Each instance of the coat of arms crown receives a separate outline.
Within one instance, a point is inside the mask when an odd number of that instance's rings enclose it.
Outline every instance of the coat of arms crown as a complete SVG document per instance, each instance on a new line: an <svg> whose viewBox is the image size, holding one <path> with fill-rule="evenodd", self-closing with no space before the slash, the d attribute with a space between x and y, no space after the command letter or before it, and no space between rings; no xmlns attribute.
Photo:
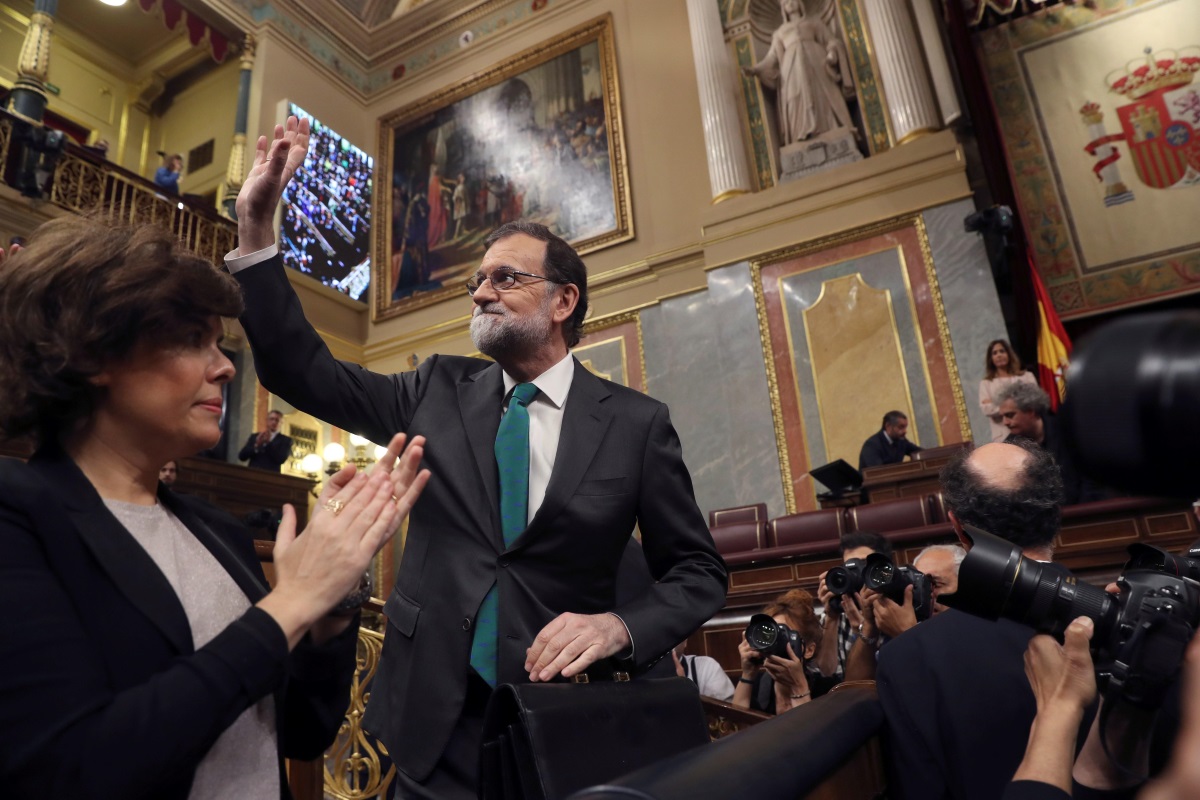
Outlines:
<svg viewBox="0 0 1200 800"><path fill-rule="evenodd" d="M1200 48L1190 47L1181 51L1165 50L1156 53L1147 47L1143 57L1130 62L1126 67L1110 73L1106 81L1111 91L1134 100L1162 89L1171 89L1191 83L1196 73L1200 71Z"/></svg>

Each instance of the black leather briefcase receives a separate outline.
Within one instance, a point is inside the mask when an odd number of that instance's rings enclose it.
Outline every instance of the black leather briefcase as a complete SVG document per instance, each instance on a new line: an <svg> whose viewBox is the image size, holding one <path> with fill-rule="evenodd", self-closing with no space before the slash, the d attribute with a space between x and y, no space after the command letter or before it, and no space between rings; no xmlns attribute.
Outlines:
<svg viewBox="0 0 1200 800"><path fill-rule="evenodd" d="M557 800L585 787L600 784L667 757L709 743L706 723L696 684L682 677L629 680L619 673L617 681L505 684L494 690L485 716L481 768L481 797L485 800Z"/></svg>

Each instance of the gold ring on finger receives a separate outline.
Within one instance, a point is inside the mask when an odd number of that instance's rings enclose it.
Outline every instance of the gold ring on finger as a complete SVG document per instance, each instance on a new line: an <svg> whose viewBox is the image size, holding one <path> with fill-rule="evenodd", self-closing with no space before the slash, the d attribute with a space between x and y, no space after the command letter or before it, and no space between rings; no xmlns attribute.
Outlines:
<svg viewBox="0 0 1200 800"><path fill-rule="evenodd" d="M323 503L323 507L336 517L345 506L345 503L341 500L335 498L331 498Z"/></svg>
<svg viewBox="0 0 1200 800"><path fill-rule="evenodd" d="M394 494L392 494L391 497L392 502L399 504L401 499Z"/></svg>

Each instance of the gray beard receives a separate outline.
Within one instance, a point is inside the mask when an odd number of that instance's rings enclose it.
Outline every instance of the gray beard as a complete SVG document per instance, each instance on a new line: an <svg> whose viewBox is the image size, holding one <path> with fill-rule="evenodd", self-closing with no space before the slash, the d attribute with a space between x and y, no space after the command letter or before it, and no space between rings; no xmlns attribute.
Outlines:
<svg viewBox="0 0 1200 800"><path fill-rule="evenodd" d="M480 352L496 361L534 351L542 347L549 341L552 334L551 322L548 314L516 317L498 302L485 307L501 310L499 314L479 312L472 317L470 331L473 343Z"/></svg>

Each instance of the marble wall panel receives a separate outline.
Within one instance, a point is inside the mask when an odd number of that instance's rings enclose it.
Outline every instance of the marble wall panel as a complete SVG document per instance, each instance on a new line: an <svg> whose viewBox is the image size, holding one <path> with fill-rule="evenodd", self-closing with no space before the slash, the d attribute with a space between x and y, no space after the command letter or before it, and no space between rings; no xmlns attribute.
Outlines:
<svg viewBox="0 0 1200 800"><path fill-rule="evenodd" d="M976 209L971 199L964 200L923 211L923 216L931 248L974 440L978 444L990 441L989 424L979 405L978 386L984 376L986 348L991 340L1008 336L982 238L978 234L964 232L963 219Z"/></svg>
<svg viewBox="0 0 1200 800"><path fill-rule="evenodd" d="M761 340L748 263L740 263L708 272L708 289L664 301L641 311L649 394L669 404L672 419L682 442L685 462L690 470L702 511L766 501L771 517L786 513Z"/></svg>

